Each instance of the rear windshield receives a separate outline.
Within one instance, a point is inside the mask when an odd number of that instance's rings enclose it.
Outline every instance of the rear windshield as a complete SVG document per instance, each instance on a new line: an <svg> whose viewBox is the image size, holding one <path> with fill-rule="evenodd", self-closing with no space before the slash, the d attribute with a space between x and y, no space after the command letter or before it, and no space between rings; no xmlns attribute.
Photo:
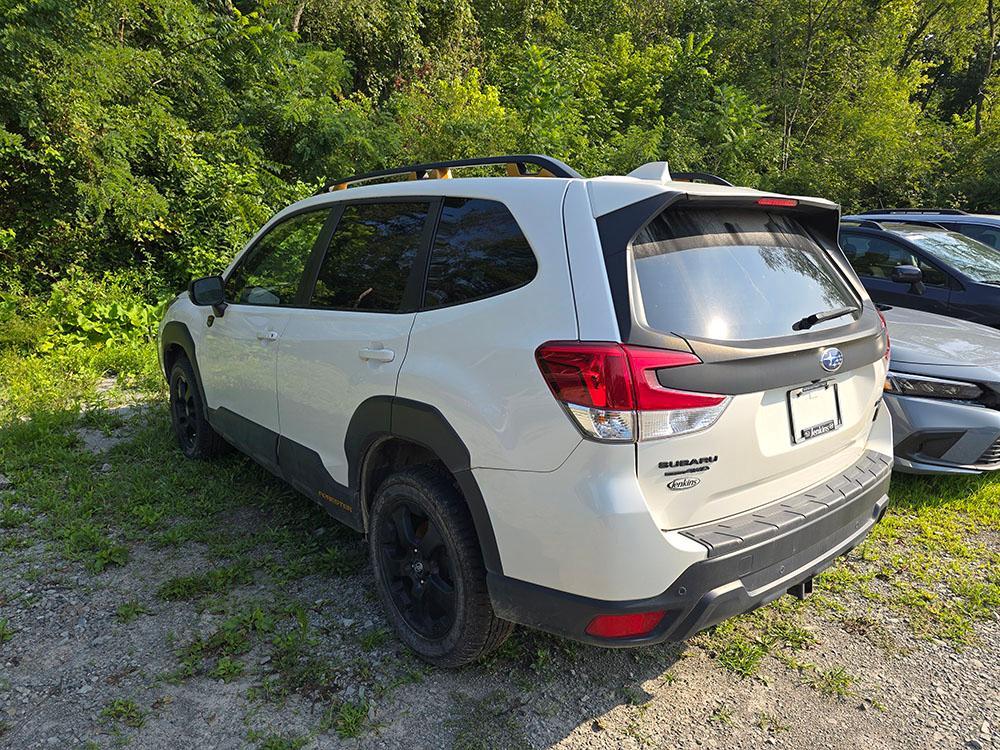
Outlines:
<svg viewBox="0 0 1000 750"><path fill-rule="evenodd" d="M810 237L796 218L783 214L748 209L684 209L666 211L650 223L632 243L634 263L645 321L654 329L683 336L730 341L762 339L794 334L793 325L808 316L840 308L858 308L860 304L826 254ZM850 314L813 325L811 331L841 326L853 319Z"/></svg>

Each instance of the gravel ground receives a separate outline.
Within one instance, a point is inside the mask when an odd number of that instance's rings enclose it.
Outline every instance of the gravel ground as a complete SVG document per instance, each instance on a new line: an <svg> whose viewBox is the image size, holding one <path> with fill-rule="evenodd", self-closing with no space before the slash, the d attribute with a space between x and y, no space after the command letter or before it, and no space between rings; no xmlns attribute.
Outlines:
<svg viewBox="0 0 1000 750"><path fill-rule="evenodd" d="M1000 622L995 614L977 622L971 645L916 638L905 614L851 592L837 596L836 605L795 608L795 622L813 637L803 648L767 650L747 676L724 667L716 637L707 633L686 644L622 651L600 650L518 630L506 649L488 663L452 673L417 663L389 632L372 595L373 581L366 565L343 575L309 573L276 587L259 568L218 596L165 602L160 586L177 577L219 567L205 543L189 541L174 547L132 542L127 563L91 573L22 526L0 530L8 543L0 557L0 748L119 747L164 748L439 748L714 748L1000 748ZM184 644L210 641L230 617L263 601L297 612L234 651L242 672L181 671ZM281 656L280 635L309 632L308 654L298 652L297 664L311 656L333 666L312 684L306 678L293 685ZM78 450L92 453L96 473L111 471L115 448L135 438L127 428L109 436L87 431L77 433ZM225 516L228 529L261 529L278 522L264 506L243 506ZM363 549L362 540L344 533L337 537L355 553ZM339 532L320 524L310 532L320 539ZM125 617L119 607L135 601L140 611ZM267 557L271 551L260 547L251 556ZM284 673L286 690L273 690Z"/></svg>

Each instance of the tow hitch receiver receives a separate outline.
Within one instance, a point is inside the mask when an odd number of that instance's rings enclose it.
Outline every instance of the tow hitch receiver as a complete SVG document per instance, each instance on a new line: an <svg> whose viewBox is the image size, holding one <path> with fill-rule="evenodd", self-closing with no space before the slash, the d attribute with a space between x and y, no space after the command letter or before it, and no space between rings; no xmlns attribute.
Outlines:
<svg viewBox="0 0 1000 750"><path fill-rule="evenodd" d="M786 592L796 597L797 599L802 600L813 592L813 578L809 577L803 581L791 587Z"/></svg>

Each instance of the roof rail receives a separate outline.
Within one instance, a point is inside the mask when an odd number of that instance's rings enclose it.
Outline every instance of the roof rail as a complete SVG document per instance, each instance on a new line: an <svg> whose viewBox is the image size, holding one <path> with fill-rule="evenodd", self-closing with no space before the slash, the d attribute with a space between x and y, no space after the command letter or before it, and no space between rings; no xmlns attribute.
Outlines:
<svg viewBox="0 0 1000 750"><path fill-rule="evenodd" d="M879 222L871 220L863 220L857 223L858 227L875 229L884 231L884 228Z"/></svg>
<svg viewBox="0 0 1000 750"><path fill-rule="evenodd" d="M918 227L927 227L941 230L950 231L945 225L932 221L914 220L900 219L893 222L893 223Z"/></svg>
<svg viewBox="0 0 1000 750"><path fill-rule="evenodd" d="M327 183L317 194L335 190L345 189L350 185L371 181L387 177L409 175L409 179L450 178L452 169L467 168L501 164L507 166L507 176L536 176L570 178L582 178L580 174L560 160L546 156L533 154L505 155L427 163L365 173ZM534 173L528 169L529 165L539 168Z"/></svg>
<svg viewBox="0 0 1000 750"><path fill-rule="evenodd" d="M733 187L733 183L711 173L694 171L692 172L679 172L670 174L673 181L690 182L694 182L699 181L722 186Z"/></svg>
<svg viewBox="0 0 1000 750"><path fill-rule="evenodd" d="M957 209L931 208L927 209L905 208L891 208L893 209L870 210L857 215L874 215L897 214L930 214L953 215L967 215L967 211Z"/></svg>

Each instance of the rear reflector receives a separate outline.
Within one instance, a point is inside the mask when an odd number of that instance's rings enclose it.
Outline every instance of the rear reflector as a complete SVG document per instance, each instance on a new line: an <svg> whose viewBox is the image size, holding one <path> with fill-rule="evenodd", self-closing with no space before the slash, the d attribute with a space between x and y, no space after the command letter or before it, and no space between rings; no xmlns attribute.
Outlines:
<svg viewBox="0 0 1000 750"><path fill-rule="evenodd" d="M786 198L762 198L757 200L758 205L766 207L796 207L798 204L798 200Z"/></svg>
<svg viewBox="0 0 1000 750"><path fill-rule="evenodd" d="M600 615L593 618L586 628L586 633L592 636L604 638L621 638L638 636L647 634L656 628L665 616L665 611L654 611L656 612L635 613L611 615Z"/></svg>
<svg viewBox="0 0 1000 750"><path fill-rule="evenodd" d="M675 390L661 386L657 376L657 370L702 364L694 353L632 346L606 342L547 342L536 350L536 361L553 394L565 407L586 435L600 440L622 442L659 438L704 429L716 421L731 400L728 396Z"/></svg>

